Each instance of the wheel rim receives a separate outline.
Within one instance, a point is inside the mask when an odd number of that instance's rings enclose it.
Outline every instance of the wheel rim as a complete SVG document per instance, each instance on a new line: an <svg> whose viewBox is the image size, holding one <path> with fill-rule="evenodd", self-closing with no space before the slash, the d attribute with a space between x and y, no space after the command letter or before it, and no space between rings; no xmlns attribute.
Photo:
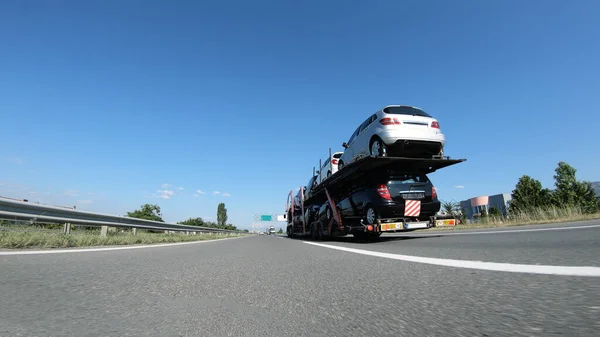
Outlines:
<svg viewBox="0 0 600 337"><path fill-rule="evenodd" d="M367 218L367 223L371 225L375 223L376 215L374 209L371 207L369 207L367 211L366 220Z"/></svg>
<svg viewBox="0 0 600 337"><path fill-rule="evenodd" d="M374 154L378 156L381 156L382 154L382 148L379 140L376 140L372 143L371 148L371 152L372 156Z"/></svg>

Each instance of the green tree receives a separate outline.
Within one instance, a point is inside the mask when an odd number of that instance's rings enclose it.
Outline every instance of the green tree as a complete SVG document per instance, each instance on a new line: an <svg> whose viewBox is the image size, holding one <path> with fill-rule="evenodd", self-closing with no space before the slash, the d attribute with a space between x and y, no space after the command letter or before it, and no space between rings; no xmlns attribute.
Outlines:
<svg viewBox="0 0 600 337"><path fill-rule="evenodd" d="M496 217L502 217L502 215L501 211L497 208L492 206L489 210L489 216Z"/></svg>
<svg viewBox="0 0 600 337"><path fill-rule="evenodd" d="M442 211L447 214L449 215L456 216L460 214L460 205L458 202L452 201L442 201Z"/></svg>
<svg viewBox="0 0 600 337"><path fill-rule="evenodd" d="M164 222L161 212L160 206L148 204L143 204L141 208L132 212L127 212L127 216L130 217L148 220Z"/></svg>
<svg viewBox="0 0 600 337"><path fill-rule="evenodd" d="M528 211L537 208L551 206L551 193L548 189L542 188L541 182L527 175L523 175L519 180L515 188L512 192L512 198L510 206L510 212L519 212Z"/></svg>
<svg viewBox="0 0 600 337"><path fill-rule="evenodd" d="M555 189L553 193L554 201L557 206L567 207L568 206L578 206L581 202L581 197L578 193L577 189L578 189L576 177L576 169L565 162L561 161L556 168L554 177L555 181Z"/></svg>
<svg viewBox="0 0 600 337"><path fill-rule="evenodd" d="M179 224L191 226L206 227L206 224L202 218L198 217L196 218L190 218L186 220L178 222Z"/></svg>
<svg viewBox="0 0 600 337"><path fill-rule="evenodd" d="M488 214L486 210L484 209L482 209L480 213L480 217L483 218L489 217L488 216Z"/></svg>
<svg viewBox="0 0 600 337"><path fill-rule="evenodd" d="M283 229L281 228L280 227L277 233L279 234L283 234Z"/></svg>
<svg viewBox="0 0 600 337"><path fill-rule="evenodd" d="M553 199L557 207L579 207L585 212L596 212L600 204L592 184L586 181L578 181L576 178L576 169L565 162L561 161L556 168L554 177L555 181L555 190L553 193Z"/></svg>
<svg viewBox="0 0 600 337"><path fill-rule="evenodd" d="M587 213L594 213L600 211L600 198L596 197L595 190L591 182L585 181L577 182L575 189L578 195L581 199L580 202L580 206L583 211Z"/></svg>
<svg viewBox="0 0 600 337"><path fill-rule="evenodd" d="M227 220L228 218L227 213L227 209L225 208L225 204L221 202L221 203L218 204L217 211L217 223L220 227L221 228L225 228L226 226Z"/></svg>

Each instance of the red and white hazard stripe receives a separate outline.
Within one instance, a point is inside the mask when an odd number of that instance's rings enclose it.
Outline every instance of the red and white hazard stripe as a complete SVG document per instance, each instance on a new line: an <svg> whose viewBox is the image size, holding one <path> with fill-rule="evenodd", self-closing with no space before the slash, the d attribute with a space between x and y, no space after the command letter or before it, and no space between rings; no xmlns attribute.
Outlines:
<svg viewBox="0 0 600 337"><path fill-rule="evenodd" d="M406 200L405 203L404 216L413 217L418 217L420 214L421 205L421 201L419 200Z"/></svg>

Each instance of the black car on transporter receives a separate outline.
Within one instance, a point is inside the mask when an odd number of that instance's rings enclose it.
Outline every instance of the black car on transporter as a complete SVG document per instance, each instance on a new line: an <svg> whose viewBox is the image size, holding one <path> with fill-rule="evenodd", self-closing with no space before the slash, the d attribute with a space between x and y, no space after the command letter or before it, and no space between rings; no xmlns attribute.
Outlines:
<svg viewBox="0 0 600 337"><path fill-rule="evenodd" d="M362 179L354 184L343 199L337 203L338 210L341 214L342 221L347 233L352 233L356 236L364 235L364 228L369 225L376 226L380 220L382 227L389 223L388 231L407 230L402 227L397 227L397 223L432 221L434 216L442 208L437 196L436 189L426 174L418 173L407 173L389 170L368 178ZM331 212L327 204L319 211L325 220L331 218ZM371 235L377 236L381 234L372 233Z"/></svg>

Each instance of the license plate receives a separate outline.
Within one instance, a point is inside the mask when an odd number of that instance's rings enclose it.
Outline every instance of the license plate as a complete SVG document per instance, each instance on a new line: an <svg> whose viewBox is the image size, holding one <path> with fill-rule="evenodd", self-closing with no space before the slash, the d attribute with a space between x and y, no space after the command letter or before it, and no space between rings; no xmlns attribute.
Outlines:
<svg viewBox="0 0 600 337"><path fill-rule="evenodd" d="M390 231L403 229L403 223L383 223L385 224L381 224L381 231Z"/></svg>
<svg viewBox="0 0 600 337"><path fill-rule="evenodd" d="M412 192L414 193L402 193L401 195L403 199L408 200L417 200L424 199L425 197L424 193L416 192Z"/></svg>
<svg viewBox="0 0 600 337"><path fill-rule="evenodd" d="M455 226L456 224L456 223L455 219L444 219L442 220L436 220L436 226Z"/></svg>
<svg viewBox="0 0 600 337"><path fill-rule="evenodd" d="M426 222L416 222L414 223L407 223L407 229L423 229L428 228L428 223Z"/></svg>

